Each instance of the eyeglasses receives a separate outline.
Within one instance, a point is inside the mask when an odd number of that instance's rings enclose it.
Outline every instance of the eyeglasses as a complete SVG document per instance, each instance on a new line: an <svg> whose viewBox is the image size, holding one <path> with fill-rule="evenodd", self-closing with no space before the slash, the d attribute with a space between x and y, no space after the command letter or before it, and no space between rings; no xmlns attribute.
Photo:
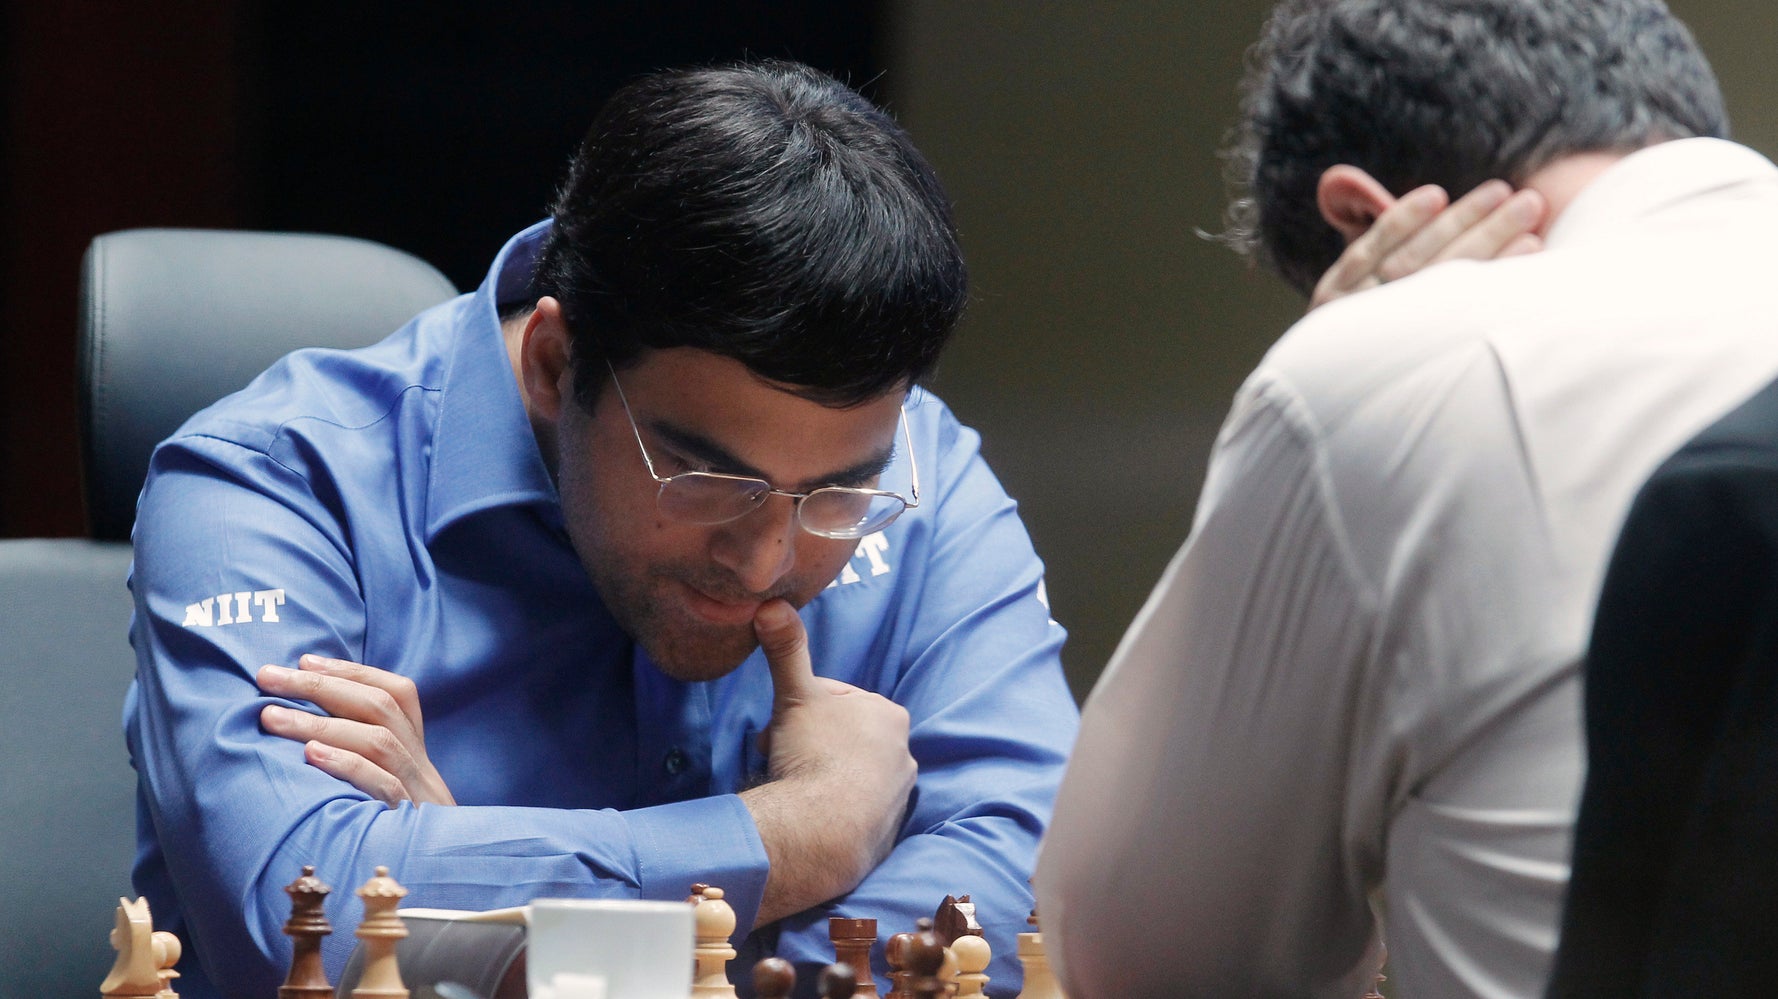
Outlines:
<svg viewBox="0 0 1778 999"><path fill-rule="evenodd" d="M739 519L764 504L771 495L793 498L798 526L811 534L830 539L858 539L887 527L907 509L919 507L919 486L905 406L899 416L910 468L911 499L889 491L856 487L826 486L804 493L777 489L763 479L706 471L689 471L665 477L657 473L616 373L606 362L649 475L658 483L657 506L664 515L681 522L700 525L715 525Z"/></svg>

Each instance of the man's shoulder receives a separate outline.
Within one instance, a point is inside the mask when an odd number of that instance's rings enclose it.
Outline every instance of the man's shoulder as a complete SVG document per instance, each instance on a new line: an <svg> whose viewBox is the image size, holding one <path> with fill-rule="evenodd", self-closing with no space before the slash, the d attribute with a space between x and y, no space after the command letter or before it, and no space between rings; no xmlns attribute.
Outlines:
<svg viewBox="0 0 1778 999"><path fill-rule="evenodd" d="M1444 392L1460 371L1487 360L1493 338L1506 321L1497 305L1501 276L1466 260L1441 265L1395 284L1343 298L1310 312L1287 330L1267 352L1242 391L1250 398L1265 397L1325 430L1344 425L1364 413L1379 416L1389 408L1378 404L1394 400L1411 406L1414 399Z"/></svg>
<svg viewBox="0 0 1778 999"><path fill-rule="evenodd" d="M285 435L321 428L371 431L390 423L389 416L414 393L440 388L449 363L449 337L441 326L440 308L421 315L376 344L354 349L303 348L284 356L242 388L194 414L169 440L169 444L190 438L219 440L259 452L271 451Z"/></svg>
<svg viewBox="0 0 1778 999"><path fill-rule="evenodd" d="M917 436L922 435L954 434L961 427L954 413L943 399L927 386L915 386L909 392L903 406L908 418L910 430Z"/></svg>

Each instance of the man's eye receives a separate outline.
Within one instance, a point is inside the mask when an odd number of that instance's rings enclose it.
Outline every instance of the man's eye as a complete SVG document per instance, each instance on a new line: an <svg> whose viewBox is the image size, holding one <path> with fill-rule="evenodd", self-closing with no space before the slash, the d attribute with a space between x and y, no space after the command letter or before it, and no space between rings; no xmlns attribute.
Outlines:
<svg viewBox="0 0 1778 999"><path fill-rule="evenodd" d="M666 465L676 474L687 472L710 472L714 469L708 463L695 460L670 450L663 449L662 456Z"/></svg>

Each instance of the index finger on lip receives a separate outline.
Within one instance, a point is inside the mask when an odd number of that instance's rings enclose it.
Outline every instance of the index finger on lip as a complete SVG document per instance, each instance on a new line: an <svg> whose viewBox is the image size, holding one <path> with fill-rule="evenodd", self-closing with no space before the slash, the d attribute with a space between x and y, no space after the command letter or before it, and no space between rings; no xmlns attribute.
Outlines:
<svg viewBox="0 0 1778 999"><path fill-rule="evenodd" d="M775 700L803 696L813 687L814 677L807 644L807 636L800 618L786 600L776 599L762 604L754 619L755 633L766 656L773 680Z"/></svg>

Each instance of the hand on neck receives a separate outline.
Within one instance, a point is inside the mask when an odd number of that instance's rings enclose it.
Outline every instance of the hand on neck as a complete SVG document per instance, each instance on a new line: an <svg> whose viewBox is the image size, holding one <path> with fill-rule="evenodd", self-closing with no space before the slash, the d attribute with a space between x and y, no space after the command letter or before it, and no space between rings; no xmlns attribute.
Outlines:
<svg viewBox="0 0 1778 999"><path fill-rule="evenodd" d="M1602 173L1627 155L1621 152L1606 152L1602 151L1571 154L1558 158L1531 174L1520 187L1526 189L1535 190L1543 196L1548 206L1543 222L1536 231L1539 236L1545 235L1556 220L1581 191Z"/></svg>

